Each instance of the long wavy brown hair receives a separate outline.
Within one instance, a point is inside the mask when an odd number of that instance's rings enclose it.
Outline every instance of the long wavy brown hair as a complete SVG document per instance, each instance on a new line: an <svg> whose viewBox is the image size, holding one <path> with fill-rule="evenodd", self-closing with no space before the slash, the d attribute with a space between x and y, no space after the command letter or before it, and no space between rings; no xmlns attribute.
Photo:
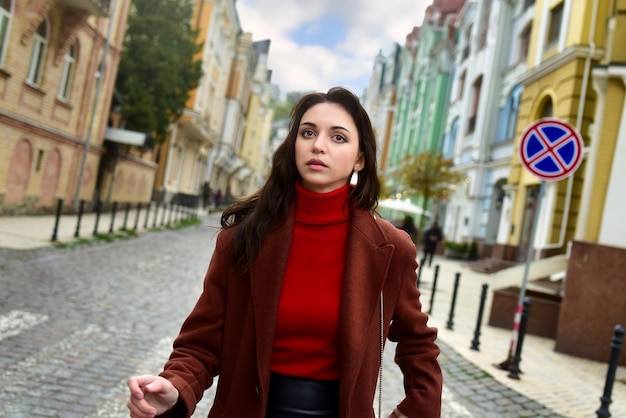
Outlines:
<svg viewBox="0 0 626 418"><path fill-rule="evenodd" d="M364 167L359 173L358 185L350 191L349 199L358 207L372 212L376 209L380 187L377 171L375 134L369 117L356 95L349 90L341 87L333 87L326 93L311 93L304 96L299 100L291 111L288 135L275 152L272 159L272 167L266 183L252 195L239 199L224 211L221 218L221 224L224 228L238 226L235 237L234 262L245 270L249 269L258 254L266 234L281 226L295 197L295 182L301 178L295 164L295 144L301 120L305 112L315 105L322 103L333 103L342 106L352 117L359 133L359 148L364 160Z"/></svg>

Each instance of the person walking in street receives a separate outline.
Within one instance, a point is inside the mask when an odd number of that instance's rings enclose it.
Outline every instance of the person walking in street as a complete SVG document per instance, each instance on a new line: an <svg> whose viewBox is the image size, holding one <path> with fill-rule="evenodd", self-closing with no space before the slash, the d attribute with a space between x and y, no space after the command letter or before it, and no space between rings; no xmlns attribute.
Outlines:
<svg viewBox="0 0 626 418"><path fill-rule="evenodd" d="M302 97L293 108L287 137L275 152L268 180L255 194L236 201L222 212L220 233L204 281L204 289L173 344L173 350L160 375L132 376L128 378L130 417L190 417L204 392L220 376L209 417L282 418L374 418L373 406L385 339L396 342L395 361L404 375L404 392L393 411L384 412L387 418L440 418L443 375L438 362L437 329L427 326L428 316L421 310L420 293L416 286L416 248L406 234L375 214L380 187L376 166L376 141L371 122L358 97L348 90L337 86L326 93L311 93Z"/></svg>
<svg viewBox="0 0 626 418"><path fill-rule="evenodd" d="M442 239L442 234L441 230L438 225L437 221L434 221L430 228L425 231L423 239L423 257L421 261L421 265L425 265L427 259L428 261L428 266L431 267L433 258L439 243Z"/></svg>
<svg viewBox="0 0 626 418"><path fill-rule="evenodd" d="M415 225L413 217L409 215L406 215L399 227L401 229L405 231L409 235L411 239L414 244L417 242L418 233L418 229Z"/></svg>

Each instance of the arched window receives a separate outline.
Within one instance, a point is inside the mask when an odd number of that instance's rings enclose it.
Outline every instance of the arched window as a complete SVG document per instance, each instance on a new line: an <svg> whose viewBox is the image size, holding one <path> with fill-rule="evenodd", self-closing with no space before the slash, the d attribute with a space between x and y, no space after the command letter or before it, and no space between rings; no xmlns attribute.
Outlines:
<svg viewBox="0 0 626 418"><path fill-rule="evenodd" d="M47 47L48 37L48 25L46 20L44 19L39 26L34 36L32 51L27 77L27 81L32 84L38 86L41 81L43 66Z"/></svg>
<svg viewBox="0 0 626 418"><path fill-rule="evenodd" d="M553 115L553 103L551 97L548 96L543 102L541 108L540 114L540 118L552 117Z"/></svg>
<svg viewBox="0 0 626 418"><path fill-rule="evenodd" d="M71 88L71 84L73 77L75 65L76 53L76 48L75 44L69 47L66 52L63 62L64 62L63 69L60 86L58 98L64 101L68 101Z"/></svg>
<svg viewBox="0 0 626 418"><path fill-rule="evenodd" d="M2 0L0 4L0 68L4 63L4 58L6 54L6 50L7 46L9 29L10 24L12 15L12 0Z"/></svg>

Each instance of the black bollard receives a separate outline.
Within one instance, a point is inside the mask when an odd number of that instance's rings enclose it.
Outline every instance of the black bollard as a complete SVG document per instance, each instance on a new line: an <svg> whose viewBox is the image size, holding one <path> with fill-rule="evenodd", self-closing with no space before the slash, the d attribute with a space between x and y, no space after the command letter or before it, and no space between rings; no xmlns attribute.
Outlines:
<svg viewBox="0 0 626 418"><path fill-rule="evenodd" d="M127 224L130 208L130 202L127 202L125 208L124 220L123 223L122 230L125 231L127 230Z"/></svg>
<svg viewBox="0 0 626 418"><path fill-rule="evenodd" d="M96 203L96 215L94 225L93 235L96 236L98 232L98 227L101 213L101 209L102 205L100 200L97 200Z"/></svg>
<svg viewBox="0 0 626 418"><path fill-rule="evenodd" d="M620 325L616 325L614 329L614 337L611 346L611 354L605 384L603 395L600 399L601 401L601 407L596 411L597 417L610 417L609 406L612 401L611 397L613 386L615 380L616 370L618 366L624 335L624 327Z"/></svg>
<svg viewBox="0 0 626 418"><path fill-rule="evenodd" d="M530 298L525 298L523 304L521 319L519 324L518 335L515 353L509 366L509 374L506 376L513 379L519 380L519 375L520 371L519 364L521 360L521 355L522 347L528 321L531 302Z"/></svg>
<svg viewBox="0 0 626 418"><path fill-rule="evenodd" d="M167 224L168 228L171 224L172 219L172 215L174 208L174 206L171 202L169 205L169 212L167 222Z"/></svg>
<svg viewBox="0 0 626 418"><path fill-rule="evenodd" d="M82 198L79 203L79 210L77 219L77 223L74 235L74 237L78 238L80 234L80 229L82 217L83 214L85 201Z"/></svg>
<svg viewBox="0 0 626 418"><path fill-rule="evenodd" d="M56 211L55 222L51 239L52 243L53 242L57 241L58 237L58 231L63 204L63 200L64 199L61 198L57 199L57 206Z"/></svg>
<svg viewBox="0 0 626 418"><path fill-rule="evenodd" d="M138 231L139 222L140 214L142 207L142 203L140 202L138 203L137 204L136 211L136 215L134 225L134 230L137 231Z"/></svg>
<svg viewBox="0 0 626 418"><path fill-rule="evenodd" d="M421 281L421 276L423 263L420 262L418 268L417 277L416 286L419 290L420 287Z"/></svg>
<svg viewBox="0 0 626 418"><path fill-rule="evenodd" d="M430 299L430 303L428 313L428 315L431 315L433 310L434 301L435 295L437 288L437 283L440 265L439 267L438 263L435 267L434 274L432 289Z"/></svg>
<svg viewBox="0 0 626 418"><path fill-rule="evenodd" d="M144 223L144 229L148 229L148 225L150 213L152 202L151 201L147 203L146 212Z"/></svg>
<svg viewBox="0 0 626 418"><path fill-rule="evenodd" d="M460 279L460 272L456 272L458 273L455 273L455 279L454 283L452 299L451 304L448 320L446 326L447 329L453 330L454 323L453 321L454 313L456 302L457 295Z"/></svg>
<svg viewBox="0 0 626 418"><path fill-rule="evenodd" d="M159 211L159 208L160 206L158 202L155 202L155 210L152 227L155 228L157 227L157 223Z"/></svg>
<svg viewBox="0 0 626 418"><path fill-rule="evenodd" d="M164 202L162 206L162 215L161 219L160 226L164 226L165 224L165 220L167 212L167 203Z"/></svg>
<svg viewBox="0 0 626 418"><path fill-rule="evenodd" d="M111 220L109 229L109 233L113 233L114 229L115 217L117 209L118 202L116 200L113 204L111 216Z"/></svg>
<svg viewBox="0 0 626 418"><path fill-rule="evenodd" d="M485 302L488 288L488 284L484 283L482 286L479 308L476 325L474 333L474 337L471 344L471 349L479 352L479 346L480 342L479 339L481 332L481 327L483 316Z"/></svg>

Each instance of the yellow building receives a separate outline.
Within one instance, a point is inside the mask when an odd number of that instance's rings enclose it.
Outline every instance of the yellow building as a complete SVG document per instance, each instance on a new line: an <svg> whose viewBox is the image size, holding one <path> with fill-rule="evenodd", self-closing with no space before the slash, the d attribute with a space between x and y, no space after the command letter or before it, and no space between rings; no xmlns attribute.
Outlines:
<svg viewBox="0 0 626 418"><path fill-rule="evenodd" d="M130 1L60 0L23 1L9 0L0 3L0 129L2 136L0 153L0 214L27 214L53 212L59 198L63 199L66 208L80 199L92 200L97 194L96 186L100 161L104 151L103 145ZM152 179L150 172L138 170L132 179L134 191L143 188L145 196L149 196ZM120 183L120 188L126 190L129 183Z"/></svg>
<svg viewBox="0 0 626 418"><path fill-rule="evenodd" d="M606 40L606 26L600 22L605 22L609 7L605 1L543 0L537 0L536 4L528 55L528 68L521 81L524 87L519 110L517 141L515 149L519 150L519 139L524 129L537 120L546 117L559 118L577 129L584 139L586 157L592 140L590 128L594 120L597 96L590 83L591 69L599 63L603 56ZM537 223L534 249L544 256L565 252L568 243L575 235L587 162L585 158L580 168L566 179L555 182L546 182L545 193L541 202L541 214ZM508 191L513 201L509 240L509 244L517 250L517 260L526 260L538 197L540 181L522 166L518 154L513 154Z"/></svg>
<svg viewBox="0 0 626 418"><path fill-rule="evenodd" d="M555 351L605 362L607 358L607 349L614 335L614 329L626 316L624 271L626 256L626 219L623 214L626 203L626 96L626 50L622 47L626 41L626 0L543 0L537 1L529 54L528 71L523 79L524 88L518 124L519 133L532 122L544 116L558 117L577 128L584 140L583 163L574 174L559 182L547 182L535 231L534 247L543 257L555 253L568 254L555 340ZM514 155L509 184L513 205L510 244L524 252L528 247L539 181L523 168L518 157ZM626 365L626 359L621 359L620 365Z"/></svg>
<svg viewBox="0 0 626 418"><path fill-rule="evenodd" d="M270 40L262 40L254 43L257 60L252 81L252 86L248 110L246 117L246 127L242 144L239 155L247 163L239 169L233 180L233 194L240 196L252 193L262 186L268 176L272 152L270 140L274 112L270 105L271 95L271 72L268 67Z"/></svg>

